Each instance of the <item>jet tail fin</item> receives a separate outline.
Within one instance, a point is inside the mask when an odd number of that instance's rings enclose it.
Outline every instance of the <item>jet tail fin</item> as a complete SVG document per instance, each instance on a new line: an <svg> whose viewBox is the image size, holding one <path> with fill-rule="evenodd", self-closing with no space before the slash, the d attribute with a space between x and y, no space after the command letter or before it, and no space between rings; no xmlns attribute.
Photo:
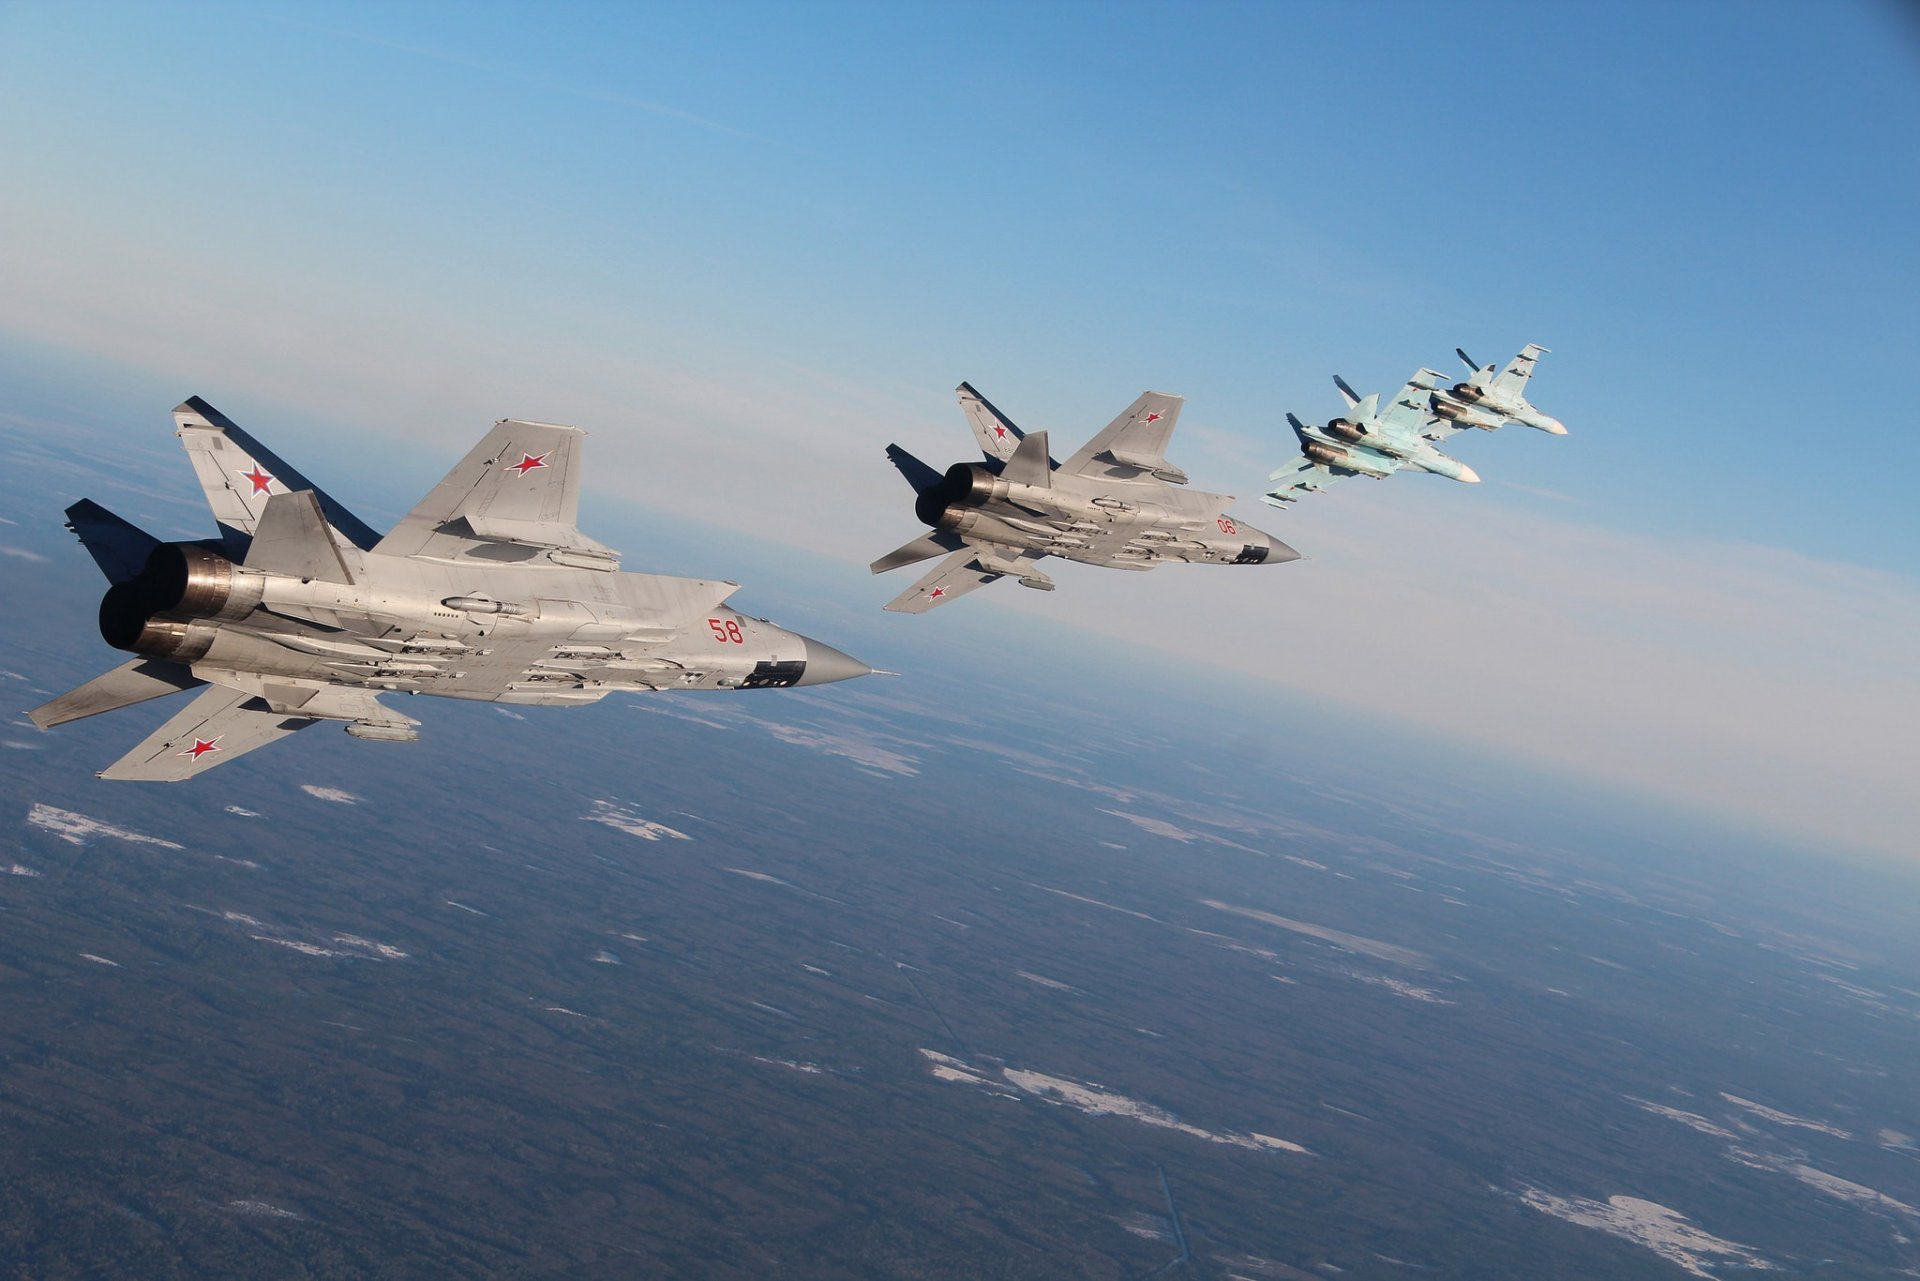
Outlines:
<svg viewBox="0 0 1920 1281"><path fill-rule="evenodd" d="M79 538L102 572L111 583L118 584L131 580L139 574L159 540L91 500L80 500L66 509L67 525Z"/></svg>
<svg viewBox="0 0 1920 1281"><path fill-rule="evenodd" d="M940 482L942 474L896 444L890 444L886 451L889 460L914 489L917 494L924 494Z"/></svg>
<svg viewBox="0 0 1920 1281"><path fill-rule="evenodd" d="M1024 437L1005 463L1001 472L1001 478L1009 482L1038 487L1051 487L1052 464L1048 450L1048 434L1043 430Z"/></svg>
<svg viewBox="0 0 1920 1281"><path fill-rule="evenodd" d="M1309 439L1307 429L1303 423L1292 413L1288 412L1286 416L1287 422L1304 445Z"/></svg>
<svg viewBox="0 0 1920 1281"><path fill-rule="evenodd" d="M1470 370L1477 373L1481 368L1462 348L1456 347L1455 354L1466 366Z"/></svg>
<svg viewBox="0 0 1920 1281"><path fill-rule="evenodd" d="M348 585L354 581L334 534L313 490L271 495L264 505L244 562L247 568L309 580L316 580Z"/></svg>
<svg viewBox="0 0 1920 1281"><path fill-rule="evenodd" d="M177 433L192 462L216 521L232 543L252 537L268 496L303 490L312 490L327 520L349 543L368 551L380 541L379 535L295 469L197 395L173 410Z"/></svg>
<svg viewBox="0 0 1920 1281"><path fill-rule="evenodd" d="M43 729L144 702L205 684L185 666L152 658L135 658L28 712L30 718Z"/></svg>
<svg viewBox="0 0 1920 1281"><path fill-rule="evenodd" d="M1332 377L1336 386L1349 408L1357 406L1361 398L1342 377L1336 374Z"/></svg>

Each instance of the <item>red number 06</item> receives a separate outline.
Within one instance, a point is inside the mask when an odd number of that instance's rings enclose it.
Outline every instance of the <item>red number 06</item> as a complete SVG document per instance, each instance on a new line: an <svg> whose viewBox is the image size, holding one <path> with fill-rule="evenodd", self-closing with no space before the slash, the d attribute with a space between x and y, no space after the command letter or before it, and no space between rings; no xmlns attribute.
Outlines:
<svg viewBox="0 0 1920 1281"><path fill-rule="evenodd" d="M1222 532L1231 535L1237 535L1237 527L1231 519L1223 515L1217 518L1217 525Z"/></svg>
<svg viewBox="0 0 1920 1281"><path fill-rule="evenodd" d="M707 621L718 643L727 643L744 644L744 638L738 621L729 619L723 623L720 619L711 618Z"/></svg>

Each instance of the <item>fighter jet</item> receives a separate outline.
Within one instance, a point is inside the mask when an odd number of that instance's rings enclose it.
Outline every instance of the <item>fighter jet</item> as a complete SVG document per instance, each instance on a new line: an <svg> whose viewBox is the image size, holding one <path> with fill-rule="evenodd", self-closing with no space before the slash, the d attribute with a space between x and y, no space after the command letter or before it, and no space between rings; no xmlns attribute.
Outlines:
<svg viewBox="0 0 1920 1281"><path fill-rule="evenodd" d="M1269 479L1280 483L1262 497L1268 504L1279 507L1291 505L1302 492L1317 492L1349 474L1382 478L1408 467L1467 483L1479 483L1474 469L1439 451L1434 445L1461 430L1446 414L1436 411L1440 401L1434 394L1444 380L1435 370L1422 369L1381 409L1379 392L1359 398L1342 378L1335 376L1334 381L1347 405L1347 411L1321 427L1307 426L1289 412L1287 419L1301 443L1301 456L1272 472Z"/></svg>
<svg viewBox="0 0 1920 1281"><path fill-rule="evenodd" d="M1537 410L1523 395L1539 356L1550 352L1536 344L1528 344L1506 368L1496 372L1494 365L1478 366L1462 349L1456 348L1456 354L1474 374L1467 382L1458 383L1444 391L1435 406L1463 425L1492 429L1512 421L1555 435L1565 435L1568 431L1560 421ZM1462 407L1461 412L1450 412L1451 407Z"/></svg>
<svg viewBox="0 0 1920 1281"><path fill-rule="evenodd" d="M1226 514L1230 496L1184 490L1186 474L1166 461L1165 451L1183 404L1181 397L1148 391L1063 464L1050 458L1047 432L1025 433L964 382L957 395L984 455L984 462L953 464L943 475L896 444L886 454L917 493L916 516L933 530L871 563L876 574L946 554L942 562L884 608L897 612L923 613L1007 575L1029 588L1053 590L1053 580L1036 567L1048 555L1111 568L1149 570L1166 563L1275 564L1298 559L1296 550Z"/></svg>
<svg viewBox="0 0 1920 1281"><path fill-rule="evenodd" d="M86 499L67 508L68 523L111 583L98 614L103 639L137 657L31 712L43 729L193 688L201 692L167 722L100 775L107 779L181 781L323 720L340 723L356 739L414 742L419 722L381 703L384 693L424 694L516 705L578 705L617 691L744 689L815 685L865 675L870 667L829 646L725 606L737 584L620 571L617 553L580 533L576 521L584 432L569 426L503 419L389 534L379 534L197 396L174 410L175 424L220 529L218 539L166 544Z"/></svg>

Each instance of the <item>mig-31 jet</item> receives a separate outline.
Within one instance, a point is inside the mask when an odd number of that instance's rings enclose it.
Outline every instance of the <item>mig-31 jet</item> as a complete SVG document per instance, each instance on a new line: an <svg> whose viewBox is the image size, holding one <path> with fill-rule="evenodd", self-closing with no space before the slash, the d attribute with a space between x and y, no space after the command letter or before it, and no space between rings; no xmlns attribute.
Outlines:
<svg viewBox="0 0 1920 1281"><path fill-rule="evenodd" d="M831 647L726 607L737 584L620 571L617 553L580 533L576 523L583 431L565 426L504 419L383 538L201 399L194 398L174 410L175 423L221 532L216 540L164 543L88 500L67 508L68 523L111 583L99 610L103 638L137 657L30 713L45 728L190 689L201 691L181 711L100 775L106 778L177 782L325 719L363 740L413 742L418 722L380 703L382 693L426 694L515 705L576 705L619 691L738 689L815 685L868 674L870 667Z"/></svg>
<svg viewBox="0 0 1920 1281"><path fill-rule="evenodd" d="M1063 464L1050 458L1047 432L1024 433L965 382L956 391L985 460L956 463L943 474L894 444L886 454L916 492L915 515L933 530L872 563L875 574L940 556L946 559L884 608L897 612L922 613L1006 575L1025 586L1050 591L1055 584L1036 564L1048 555L1110 568L1149 570L1168 563L1275 564L1298 559L1295 549L1227 514L1232 497L1184 489L1187 475L1167 461L1165 452L1184 398L1147 392Z"/></svg>

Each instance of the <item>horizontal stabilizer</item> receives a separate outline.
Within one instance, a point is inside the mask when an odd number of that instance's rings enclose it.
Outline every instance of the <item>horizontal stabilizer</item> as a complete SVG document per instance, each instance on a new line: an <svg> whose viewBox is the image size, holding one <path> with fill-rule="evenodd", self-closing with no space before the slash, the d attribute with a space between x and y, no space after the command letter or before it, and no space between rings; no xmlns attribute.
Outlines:
<svg viewBox="0 0 1920 1281"><path fill-rule="evenodd" d="M1048 450L1048 435L1044 430L1024 437L1005 463L1000 476L1006 482L1037 487L1051 487L1052 464Z"/></svg>
<svg viewBox="0 0 1920 1281"><path fill-rule="evenodd" d="M265 504L244 563L246 568L306 580L349 585L354 581L314 492L306 490L272 495Z"/></svg>
<svg viewBox="0 0 1920 1281"><path fill-rule="evenodd" d="M960 536L947 531L933 531L911 541L873 562L870 567L873 573L878 574L958 550L966 544Z"/></svg>
<svg viewBox="0 0 1920 1281"><path fill-rule="evenodd" d="M205 684L185 666L150 658L135 658L28 712L34 723L44 729L151 700Z"/></svg>
<svg viewBox="0 0 1920 1281"><path fill-rule="evenodd" d="M890 444L885 451L889 460L914 489L917 494L923 494L940 482L942 474L896 444Z"/></svg>
<svg viewBox="0 0 1920 1281"><path fill-rule="evenodd" d="M131 580L140 573L153 549L159 545L159 540L90 500L80 500L66 509L67 525L78 537L109 581L118 584Z"/></svg>

